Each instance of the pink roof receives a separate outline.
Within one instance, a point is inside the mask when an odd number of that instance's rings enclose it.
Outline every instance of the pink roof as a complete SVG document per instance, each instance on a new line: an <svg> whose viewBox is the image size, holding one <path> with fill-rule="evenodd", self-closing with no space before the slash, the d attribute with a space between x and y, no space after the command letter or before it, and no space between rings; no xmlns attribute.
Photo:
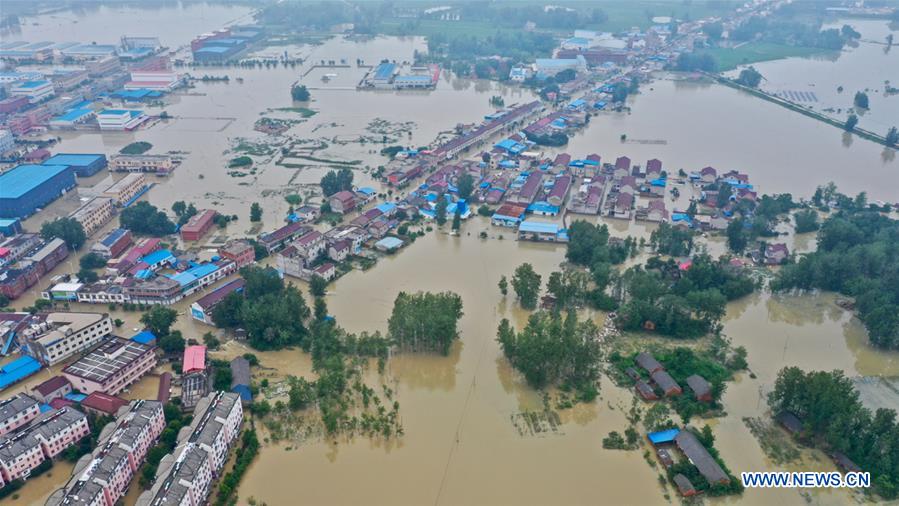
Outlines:
<svg viewBox="0 0 899 506"><path fill-rule="evenodd" d="M616 159L615 167L616 169L621 168L626 170L630 168L631 162L632 161L628 158L630 157L623 156Z"/></svg>
<svg viewBox="0 0 899 506"><path fill-rule="evenodd" d="M713 176L717 174L717 170L712 167L708 166L704 168L700 171L701 176L702 175L713 175Z"/></svg>
<svg viewBox="0 0 899 506"><path fill-rule="evenodd" d="M193 345L186 348L184 352L184 356L182 372L185 374L189 372L205 370L205 363L206 347L202 345Z"/></svg>

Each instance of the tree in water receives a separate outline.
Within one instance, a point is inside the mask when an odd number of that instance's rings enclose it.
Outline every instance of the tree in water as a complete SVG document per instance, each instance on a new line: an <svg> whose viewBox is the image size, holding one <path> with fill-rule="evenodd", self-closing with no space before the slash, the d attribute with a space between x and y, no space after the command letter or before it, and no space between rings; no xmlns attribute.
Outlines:
<svg viewBox="0 0 899 506"><path fill-rule="evenodd" d="M855 114L850 114L846 121L844 125L844 129L848 132L852 132L856 126L858 122L858 116Z"/></svg>
<svg viewBox="0 0 899 506"><path fill-rule="evenodd" d="M854 99L854 105L859 108L864 109L869 109L869 96L864 92L860 91L855 94Z"/></svg>
<svg viewBox="0 0 899 506"><path fill-rule="evenodd" d="M438 225L441 226L446 223L446 216L448 204L446 198L440 197L436 205L435 210L435 219Z"/></svg>
<svg viewBox="0 0 899 506"><path fill-rule="evenodd" d="M500 291L503 296L506 296L508 292L508 284L507 279L505 275L502 275L498 284Z"/></svg>
<svg viewBox="0 0 899 506"><path fill-rule="evenodd" d="M517 267L512 278L511 284L522 306L527 309L534 309L536 306L542 279L529 263L525 263Z"/></svg>
<svg viewBox="0 0 899 506"><path fill-rule="evenodd" d="M257 222L261 221L263 212L262 208L258 202L254 202L251 206L250 211L250 222Z"/></svg>
<svg viewBox="0 0 899 506"><path fill-rule="evenodd" d="M899 131L895 126L890 128L885 137L885 141L886 145L891 146L896 146L899 141Z"/></svg>
<svg viewBox="0 0 899 506"><path fill-rule="evenodd" d="M291 89L291 94L292 100L297 101L308 101L310 98L310 93L305 85L294 85Z"/></svg>

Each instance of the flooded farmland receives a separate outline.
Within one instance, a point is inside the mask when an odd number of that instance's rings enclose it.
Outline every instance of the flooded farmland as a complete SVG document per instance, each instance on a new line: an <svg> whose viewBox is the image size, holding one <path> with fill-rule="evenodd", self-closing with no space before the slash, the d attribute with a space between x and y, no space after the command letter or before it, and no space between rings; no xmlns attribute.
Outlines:
<svg viewBox="0 0 899 506"><path fill-rule="evenodd" d="M385 330L393 301L399 291L455 291L464 301L461 336L447 357L409 354L392 356L383 379L396 389L405 436L386 442L361 438L266 444L240 485L240 504L252 498L270 505L303 504L664 504L676 501L676 492L662 485L639 451L604 450L600 441L611 430L623 430L633 394L603 378L599 400L560 412L556 431L523 436L514 423L517 415L543 409L543 400L504 359L495 339L497 323L505 317L521 328L529 317L510 296L501 297L496 282L523 262L530 262L545 279L564 259L564 246L516 242L512 231L491 227L485 218L473 218L456 237L432 231L396 255L385 257L372 270L352 272L329 287L329 311L350 332ZM264 230L282 224L288 205L283 196L297 192L315 201L322 173L344 163L354 169L357 184L383 189L370 172L387 159L378 153L385 143L424 146L459 123L474 123L494 110L487 100L497 94L508 104L533 100L531 90L444 74L435 91L357 91L353 88L364 72L354 61L407 60L426 48L425 39L384 37L358 41L337 37L319 46L272 47L259 51L262 56L284 52L307 59L303 66L265 69L203 68L190 70L192 75L229 76L228 83L195 81L194 86L149 109L154 115L165 110L172 118L133 133L62 133L61 151L114 153L135 139L153 143L153 153L182 152L186 160L169 179L159 179L144 198L165 209L178 199L241 217L223 232L231 236L254 235L246 219L251 201L262 203ZM695 170L707 165L749 173L762 193L790 192L807 198L818 184L834 180L843 192L867 191L871 199L894 199L899 192L899 162L892 151L732 89L662 74L630 100L630 113L601 113L562 150L577 156L597 152L607 161L626 154L639 163L658 157L668 170ZM833 294L770 295L763 292L729 304L724 323L724 334L748 350L749 367L756 377L741 373L724 394L725 417L711 421L720 452L732 471L786 469L768 459L742 418L764 416L766 396L780 368L795 364L805 369L842 370L851 377L899 377L899 354L871 349L861 322L834 304ZM205 26L174 25L162 41L174 46L186 43L194 34L249 15L246 8L193 4L179 8L188 20L201 8ZM844 490L803 495L794 490L746 490L740 502L748 504L843 504L852 499ZM257 352L267 377L312 376L309 356L297 350ZM44 16L15 36L33 39L77 39L87 25L65 14ZM58 463L50 474L29 483L14 504L39 504L69 476L68 464ZM255 169L239 177L229 174L228 160L239 154L242 143L266 148L252 154ZM211 329L188 318L189 300L175 306L181 315L176 327L195 340ZM261 117L283 118L293 123L283 136L268 136L252 129ZM612 235L648 237L654 225L608 221ZM50 215L61 215L75 208L78 199L66 197L26 223L32 230ZM772 85L793 81L785 61L758 65ZM148 376L129 390L127 397L155 396L158 377ZM292 103L288 89L294 81L309 85L313 99L307 104ZM798 470L831 470L831 460L811 452ZM306 157L280 157L281 148L309 144L322 146ZM116 311L112 317L124 319L123 334L139 327L139 313ZM227 358L253 350L232 341L213 356ZM789 236L794 250L813 250L813 236ZM347 58L347 68L315 69L316 61ZM109 18L134 17L133 8L103 8ZM20 392L50 377L44 372L11 390ZM707 242L710 253L724 253L724 241L715 237ZM841 63L802 60L802 69ZM74 272L75 257L52 273ZM308 118L291 109L303 105L316 113ZM38 284L25 300L34 299L43 286ZM871 123L887 119L872 112Z"/></svg>

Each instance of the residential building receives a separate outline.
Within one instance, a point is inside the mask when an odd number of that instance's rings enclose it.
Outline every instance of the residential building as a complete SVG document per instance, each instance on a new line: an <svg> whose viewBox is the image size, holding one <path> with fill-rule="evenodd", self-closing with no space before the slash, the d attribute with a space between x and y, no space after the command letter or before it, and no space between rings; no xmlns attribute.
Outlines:
<svg viewBox="0 0 899 506"><path fill-rule="evenodd" d="M130 231L126 229L118 228L111 231L102 238L96 243L91 246L91 252L98 254L107 259L115 258L122 254L128 246L132 245L132 236Z"/></svg>
<svg viewBox="0 0 899 506"><path fill-rule="evenodd" d="M295 222L286 225L272 232L260 235L259 238L259 243L263 245L270 253L279 249L294 238L311 230L312 228L299 222Z"/></svg>
<svg viewBox="0 0 899 506"><path fill-rule="evenodd" d="M779 265L789 258L789 251L787 245L784 243L776 243L772 244L767 244L764 253L764 262L768 265Z"/></svg>
<svg viewBox="0 0 899 506"><path fill-rule="evenodd" d="M180 229L180 234L183 241L198 241L212 228L217 212L209 209L205 209L200 211L189 219Z"/></svg>
<svg viewBox="0 0 899 506"><path fill-rule="evenodd" d="M130 406L121 409L115 421L106 427L101 434L101 440L92 453L84 456L77 462L73 470L72 476L63 488L54 492L46 502L48 506L76 505L107 506L117 504L127 491L134 476L144 461L148 451L155 443L165 427L165 422L162 402L147 400L131 401Z"/></svg>
<svg viewBox="0 0 899 506"><path fill-rule="evenodd" d="M86 235L90 236L109 222L114 216L115 212L114 199L107 197L95 197L88 201L78 209L70 214L69 217L79 222L82 226Z"/></svg>
<svg viewBox="0 0 899 506"><path fill-rule="evenodd" d="M0 401L0 436L10 433L23 426L27 425L40 414L40 409L38 400L26 394L17 394L10 398Z"/></svg>
<svg viewBox="0 0 899 506"><path fill-rule="evenodd" d="M209 384L207 376L206 359L206 347L202 345L193 345L185 348L183 357L182 370L182 390L181 403L184 408L192 408L197 405L202 398L208 393Z"/></svg>
<svg viewBox="0 0 899 506"><path fill-rule="evenodd" d="M28 106L29 102L27 96L21 96L17 97L10 97L0 100L0 114L13 114Z"/></svg>
<svg viewBox="0 0 899 506"><path fill-rule="evenodd" d="M190 311L193 318L206 324L213 325L212 314L212 309L233 292L241 292L245 284L244 278L238 278L223 285L211 291L196 301L191 306Z"/></svg>
<svg viewBox="0 0 899 506"><path fill-rule="evenodd" d="M15 97L20 96L27 97L29 104L36 104L52 97L55 93L53 85L50 81L44 80L34 80L21 82L12 86L9 91L10 96Z"/></svg>
<svg viewBox="0 0 899 506"><path fill-rule="evenodd" d="M71 168L67 166L30 165L20 165L12 169L0 174L0 218L23 218L32 214L37 210L61 196L76 185L74 174Z"/></svg>
<svg viewBox="0 0 899 506"><path fill-rule="evenodd" d="M323 235L319 232L314 230L306 233L294 241L287 247L279 252L276 256L276 260L279 270L287 275L304 279L309 279L309 273L305 272L317 259L326 253L327 245Z"/></svg>
<svg viewBox="0 0 899 506"><path fill-rule="evenodd" d="M340 262L346 259L351 253L351 244L349 240L341 239L330 244L328 248L328 257L336 262Z"/></svg>
<svg viewBox="0 0 899 506"><path fill-rule="evenodd" d="M663 370L659 370L652 373L651 376L652 381L660 388L666 397L676 396L682 394L682 389L678 383L673 379L667 371Z"/></svg>
<svg viewBox="0 0 899 506"><path fill-rule="evenodd" d="M664 370L664 368L651 354L644 352L640 352L637 356L635 360L638 366L644 369L647 373L651 374L657 371Z"/></svg>
<svg viewBox="0 0 899 506"><path fill-rule="evenodd" d="M349 191L341 191L336 193L329 198L329 203L333 212L341 214L345 214L353 210L356 205L354 193Z"/></svg>
<svg viewBox="0 0 899 506"><path fill-rule="evenodd" d="M174 158L168 155L129 155L119 154L110 158L109 163L110 170L118 172L136 172L155 173L158 175L163 175L171 173L177 164Z"/></svg>
<svg viewBox="0 0 899 506"><path fill-rule="evenodd" d="M312 222L318 219L321 215L321 211L320 207L314 206L304 205L294 211L294 214L299 218L307 222Z"/></svg>
<svg viewBox="0 0 899 506"><path fill-rule="evenodd" d="M167 455L160 462L152 488L142 494L137 501L137 506L152 506L173 504L195 506L206 504L213 481L222 471L230 451L238 437L243 416L241 398L237 393L215 392L198 401L191 425L179 433L178 445L172 454Z"/></svg>
<svg viewBox="0 0 899 506"><path fill-rule="evenodd" d="M34 468L38 467L45 459L52 459L90 433L86 415L75 409L64 407L58 410L46 412L30 425L14 433L0 437L0 475L4 483L20 479L26 479Z"/></svg>
<svg viewBox="0 0 899 506"><path fill-rule="evenodd" d="M47 404L53 400L65 396L73 391L71 383L63 376L54 376L31 389L34 397L41 402Z"/></svg>
<svg viewBox="0 0 899 506"><path fill-rule="evenodd" d="M255 250L252 244L245 240L239 239L229 241L218 249L218 254L222 257L232 261L236 264L238 269L251 264L255 262Z"/></svg>
<svg viewBox="0 0 899 506"><path fill-rule="evenodd" d="M91 393L80 402L80 407L85 411L100 416L115 416L121 407L128 405L128 401L118 397L101 392L96 391Z"/></svg>
<svg viewBox="0 0 899 506"><path fill-rule="evenodd" d="M710 385L706 379L701 376L695 374L685 378L688 385L693 392L696 399L702 402L711 402L713 399Z"/></svg>
<svg viewBox="0 0 899 506"><path fill-rule="evenodd" d="M23 331L21 338L24 352L43 363L51 366L61 362L73 355L94 346L111 334L113 325L110 316L104 313L71 313L53 312L43 316L43 321L35 324ZM75 387L79 387L78 383L72 382Z"/></svg>
<svg viewBox="0 0 899 506"><path fill-rule="evenodd" d="M547 198L548 203L554 206L560 206L564 203L571 185L571 176L563 175L556 178Z"/></svg>
<svg viewBox="0 0 899 506"><path fill-rule="evenodd" d="M714 458L702 444L691 430L684 429L680 431L675 438L675 444L687 458L699 471L709 484L728 483L730 479Z"/></svg>
<svg viewBox="0 0 899 506"><path fill-rule="evenodd" d="M113 198L119 206L125 206L144 191L147 186L147 182L146 178L143 174L133 173L125 176L112 185L103 192L103 196Z"/></svg>
<svg viewBox="0 0 899 506"><path fill-rule="evenodd" d="M336 267L333 263L325 262L318 266L313 269L313 275L318 276L329 282L335 278L337 274Z"/></svg>
<svg viewBox="0 0 899 506"><path fill-rule="evenodd" d="M115 336L97 346L81 358L63 369L63 374L78 391L85 393L102 392L114 396L137 381L156 366L157 360L154 346L152 346Z"/></svg>
<svg viewBox="0 0 899 506"><path fill-rule="evenodd" d="M32 251L19 262L11 267L0 270L0 293L12 300L18 298L29 288L38 282L42 276L51 270L68 256L69 250L65 242L58 238L50 241L45 244L38 243L38 249Z"/></svg>
<svg viewBox="0 0 899 506"><path fill-rule="evenodd" d="M81 177L88 177L93 175L107 167L108 163L105 155L101 154L82 154L60 153L51 157L42 163L45 165L61 165L71 167L76 176Z"/></svg>

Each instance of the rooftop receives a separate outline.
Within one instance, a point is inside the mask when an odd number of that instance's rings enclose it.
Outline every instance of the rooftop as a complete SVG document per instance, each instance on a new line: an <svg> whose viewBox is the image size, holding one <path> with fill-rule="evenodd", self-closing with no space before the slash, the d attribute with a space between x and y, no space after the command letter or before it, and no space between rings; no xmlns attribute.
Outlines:
<svg viewBox="0 0 899 506"><path fill-rule="evenodd" d="M529 220L524 220L519 227L519 232L534 233L557 234L559 231L559 225L554 223L540 222Z"/></svg>
<svg viewBox="0 0 899 506"><path fill-rule="evenodd" d="M194 371L200 371L205 370L206 347L202 345L194 345L186 347L184 354L182 373L186 373Z"/></svg>
<svg viewBox="0 0 899 506"><path fill-rule="evenodd" d="M44 165L57 165L78 166L78 167L91 165L106 158L104 154L77 154L61 153L51 157L44 162Z"/></svg>
<svg viewBox="0 0 899 506"><path fill-rule="evenodd" d="M20 165L0 175L0 199L14 199L19 198L43 184L52 178L70 169L67 165L33 165L27 164L25 165Z"/></svg>
<svg viewBox="0 0 899 506"><path fill-rule="evenodd" d="M100 344L80 359L63 369L64 373L80 377L98 383L104 383L144 355L153 351L154 347L116 336Z"/></svg>

